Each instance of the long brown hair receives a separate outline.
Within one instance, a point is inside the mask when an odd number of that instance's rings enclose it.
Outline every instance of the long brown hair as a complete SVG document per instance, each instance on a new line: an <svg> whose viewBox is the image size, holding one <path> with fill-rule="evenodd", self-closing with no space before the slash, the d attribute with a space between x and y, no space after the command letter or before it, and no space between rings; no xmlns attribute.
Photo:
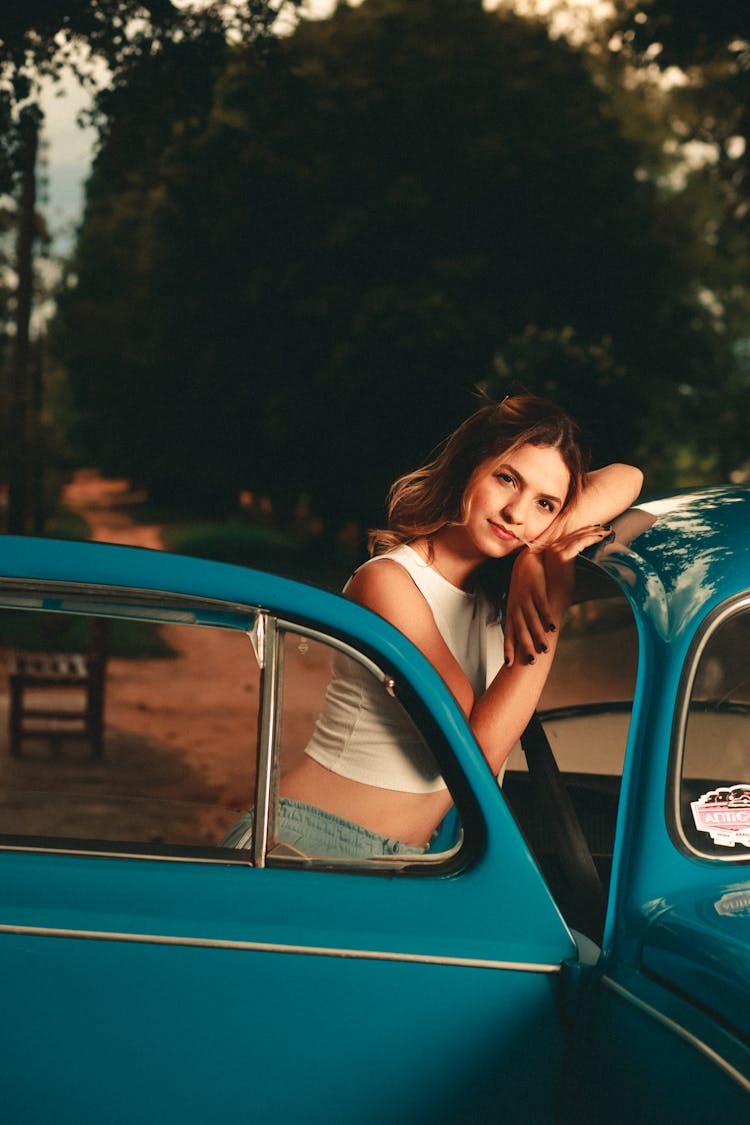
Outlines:
<svg viewBox="0 0 750 1125"><path fill-rule="evenodd" d="M550 447L558 450L569 472L570 481L563 509L580 493L589 458L582 448L579 426L558 404L531 394L521 394L483 405L457 428L442 444L428 463L396 480L388 493L388 527L369 532L370 555L378 555L400 544L431 536L447 525L464 523L466 517L465 502L467 491L479 467L489 459L509 454L526 444Z"/></svg>

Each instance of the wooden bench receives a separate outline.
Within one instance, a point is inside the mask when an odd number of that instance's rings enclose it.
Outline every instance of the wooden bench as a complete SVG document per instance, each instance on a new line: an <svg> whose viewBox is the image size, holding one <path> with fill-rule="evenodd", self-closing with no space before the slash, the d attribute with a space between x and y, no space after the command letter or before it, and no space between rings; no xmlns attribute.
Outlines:
<svg viewBox="0 0 750 1125"><path fill-rule="evenodd" d="M105 641L108 622L96 622L100 629L92 630L94 642L90 653L16 651L12 656L9 677L10 698L9 719L9 747L11 756L20 757L23 739L48 739L53 754L58 754L63 739L83 739L88 740L93 757L101 757L103 750L105 669L106 665ZM69 708L53 701L60 691L77 693L77 697ZM47 701L38 698L40 692L47 692Z"/></svg>

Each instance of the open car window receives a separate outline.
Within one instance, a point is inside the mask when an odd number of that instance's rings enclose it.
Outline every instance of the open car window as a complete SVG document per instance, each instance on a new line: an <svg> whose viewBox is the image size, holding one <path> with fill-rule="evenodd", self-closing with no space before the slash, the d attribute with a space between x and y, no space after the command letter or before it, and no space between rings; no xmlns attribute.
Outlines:
<svg viewBox="0 0 750 1125"><path fill-rule="evenodd" d="M537 711L606 894L610 876L622 775L634 695L638 655L637 631L632 610L618 586L603 573L581 560L578 565L574 601L563 624L555 661ZM540 779L530 772L520 743L511 754L502 789L566 917L575 914L576 887L567 886L559 862L559 825L550 821L539 793Z"/></svg>
<svg viewBox="0 0 750 1125"><path fill-rule="evenodd" d="M345 643L312 630L277 621L268 624L261 657L263 671L261 692L264 720L260 725L259 769L255 807L231 832L226 842L252 850L256 864L375 869L384 866L390 869L416 864L428 868L455 854L462 839L457 815L431 747L398 698L395 683L368 658ZM448 811L417 840L404 841L395 829L385 833L348 803L351 781L367 786L379 805L378 817L398 823L404 797L423 791L439 791ZM321 795L317 801L300 786L300 771L316 770ZM394 759L398 761L397 778L393 776Z"/></svg>

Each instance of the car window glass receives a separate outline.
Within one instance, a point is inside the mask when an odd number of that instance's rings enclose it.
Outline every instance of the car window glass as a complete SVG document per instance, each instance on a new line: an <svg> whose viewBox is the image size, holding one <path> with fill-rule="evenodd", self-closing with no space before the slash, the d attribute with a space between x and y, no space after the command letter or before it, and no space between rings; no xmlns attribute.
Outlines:
<svg viewBox="0 0 750 1125"><path fill-rule="evenodd" d="M252 800L258 707L259 671L247 635L233 629L173 623L158 625L130 619L3 609L0 613L1 688L4 701L0 756L0 834L6 843L14 841L115 850L130 849L169 854L175 849L213 849Z"/></svg>
<svg viewBox="0 0 750 1125"><path fill-rule="evenodd" d="M689 700L679 783L679 814L681 830L689 845L701 854L721 859L735 860L750 857L750 670L750 610L744 608L723 619L710 635L700 655Z"/></svg>
<svg viewBox="0 0 750 1125"><path fill-rule="evenodd" d="M279 703L278 756L278 783L273 786L279 795L275 830L270 849L272 858L294 857L295 852L331 863L420 857L426 852L430 859L452 849L458 839L455 813L451 812L439 837L436 831L451 803L433 753L397 698L367 664L319 639L285 629L280 636L284 659ZM405 839L398 827L411 821L412 802L423 804L425 794L432 810L444 805L442 812L419 813L422 837ZM364 805L357 804L366 792Z"/></svg>

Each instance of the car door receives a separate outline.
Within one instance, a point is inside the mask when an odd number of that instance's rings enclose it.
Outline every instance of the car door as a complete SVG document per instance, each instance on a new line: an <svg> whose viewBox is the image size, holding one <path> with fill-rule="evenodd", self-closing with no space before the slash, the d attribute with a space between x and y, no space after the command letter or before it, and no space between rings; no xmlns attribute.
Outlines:
<svg viewBox="0 0 750 1125"><path fill-rule="evenodd" d="M639 681L625 775L603 956L587 994L573 1058L575 1062L568 1112L572 1120L630 1122L745 1120L750 1110L750 1040L748 974L750 963L750 842L749 725L750 594L731 584L743 582L741 552L733 557L726 547L737 524L737 512L719 497L706 504L711 520L689 508L689 498L638 544L641 554L613 558L640 604L640 654ZM662 554L660 535L664 534L669 551Z"/></svg>
<svg viewBox="0 0 750 1125"><path fill-rule="evenodd" d="M207 1122L242 1112L257 1120L466 1120L551 1121L559 1109L567 1037L562 965L577 958L576 946L456 705L429 664L387 623L335 596L239 569L106 547L26 545L6 549L2 598L5 657L32 643L82 648L91 619L111 624L101 759L73 737L30 737L13 758L5 751L0 858L0 975L3 999L4 1107L9 1121ZM438 763L456 802L457 824L425 857L397 856L362 862L298 854L273 835L274 805L286 753L301 753L334 657L355 661L406 712ZM228 827L253 805L257 821L247 849L223 845ZM122 655L126 632L148 634L131 644L147 651L144 657ZM61 620L73 631L60 638Z"/></svg>

